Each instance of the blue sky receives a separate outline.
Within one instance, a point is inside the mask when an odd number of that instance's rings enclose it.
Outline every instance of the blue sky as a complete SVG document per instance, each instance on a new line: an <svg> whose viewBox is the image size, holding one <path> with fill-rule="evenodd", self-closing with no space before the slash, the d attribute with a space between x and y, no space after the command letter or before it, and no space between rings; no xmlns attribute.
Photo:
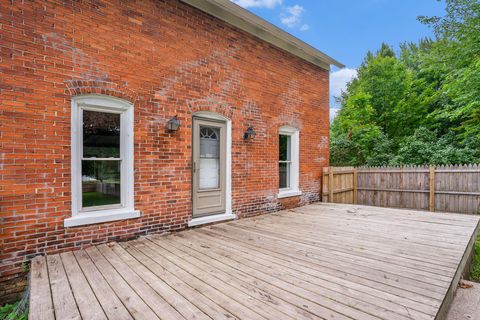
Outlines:
<svg viewBox="0 0 480 320"><path fill-rule="evenodd" d="M436 0L231 0L247 9L345 64L347 68L340 70L333 68L331 78L331 95L338 95L347 82L355 75L355 70L361 63L368 50L375 51L383 41L398 49L399 44L405 41L416 41L423 37L432 36L432 30L416 20L417 16L422 15L433 16L431 15L443 16L445 4ZM331 106L338 108L331 97Z"/></svg>

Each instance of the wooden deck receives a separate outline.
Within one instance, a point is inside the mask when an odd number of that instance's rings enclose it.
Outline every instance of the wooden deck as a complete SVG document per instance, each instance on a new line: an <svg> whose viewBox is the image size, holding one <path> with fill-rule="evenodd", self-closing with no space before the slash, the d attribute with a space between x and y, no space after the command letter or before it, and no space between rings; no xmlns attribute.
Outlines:
<svg viewBox="0 0 480 320"><path fill-rule="evenodd" d="M479 216L446 214L334 204L315 204L293 210L190 230L166 236L149 236L130 242L101 245L84 250L36 258L32 261L30 311L30 319L148 319L402 319L442 319L470 254L479 222Z"/></svg>

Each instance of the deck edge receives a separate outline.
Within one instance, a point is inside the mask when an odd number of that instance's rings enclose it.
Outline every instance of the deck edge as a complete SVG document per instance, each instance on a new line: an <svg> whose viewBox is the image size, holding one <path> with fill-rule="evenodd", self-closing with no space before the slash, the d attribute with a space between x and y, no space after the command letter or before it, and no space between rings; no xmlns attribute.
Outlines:
<svg viewBox="0 0 480 320"><path fill-rule="evenodd" d="M473 258L474 250L473 250L476 239L480 231L480 219L477 224L465 249L464 253L460 262L457 268L455 275L452 280L445 296L434 320L445 320L449 310L451 304L455 296L458 284L463 277L468 274L470 269Z"/></svg>

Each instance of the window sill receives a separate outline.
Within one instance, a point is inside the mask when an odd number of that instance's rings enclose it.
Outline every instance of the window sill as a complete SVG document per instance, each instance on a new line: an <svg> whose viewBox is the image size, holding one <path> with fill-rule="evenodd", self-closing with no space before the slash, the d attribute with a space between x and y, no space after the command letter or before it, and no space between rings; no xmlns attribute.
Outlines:
<svg viewBox="0 0 480 320"><path fill-rule="evenodd" d="M208 216L200 217L191 219L193 220L188 221L188 227L191 227L210 223L223 221L236 219L236 215L231 213L223 213L225 214L221 214Z"/></svg>
<svg viewBox="0 0 480 320"><path fill-rule="evenodd" d="M114 221L141 217L141 212L137 210L127 209L122 209L120 210L108 210L96 211L81 213L71 217L64 220L64 227L72 227L93 224Z"/></svg>
<svg viewBox="0 0 480 320"><path fill-rule="evenodd" d="M299 190L286 190L284 191L279 191L278 195L277 193L277 198L279 199L284 198L293 197L302 195L302 192Z"/></svg>

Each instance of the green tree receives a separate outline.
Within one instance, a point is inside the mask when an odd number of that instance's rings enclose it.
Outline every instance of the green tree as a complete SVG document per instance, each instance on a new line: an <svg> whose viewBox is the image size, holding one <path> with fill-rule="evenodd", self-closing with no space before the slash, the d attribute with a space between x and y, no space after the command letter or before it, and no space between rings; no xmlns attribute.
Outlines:
<svg viewBox="0 0 480 320"><path fill-rule="evenodd" d="M476 0L446 0L446 13L444 17L419 17L420 21L432 27L435 34L435 39L423 39L416 43L403 43L397 55L387 44L382 44L376 53L368 52L358 71L358 76L348 84L346 90L339 99L341 109L331 125L331 164L336 165L364 165L450 163L480 162L480 2Z"/></svg>
<svg viewBox="0 0 480 320"><path fill-rule="evenodd" d="M359 90L354 94L350 95L345 101L343 106L335 120L332 126L332 136L331 151L332 159L339 159L334 163L337 165L359 165L367 163L374 164L379 161L370 160L375 157L379 146L389 147L387 139L380 126L375 123L377 116L377 112L373 107L371 103L372 99L371 95ZM382 150L382 153L388 154L388 150Z"/></svg>
<svg viewBox="0 0 480 320"><path fill-rule="evenodd" d="M390 164L397 165L418 165L431 164L435 165L450 164L463 164L475 162L476 158L475 150L458 144L453 133L449 133L443 136L439 139L436 133L424 127L419 127L414 134L403 141L396 156L390 162Z"/></svg>
<svg viewBox="0 0 480 320"><path fill-rule="evenodd" d="M446 124L460 135L460 139L464 142L473 136L480 140L480 16L480 2L476 0L446 0L446 15L442 17L420 17L419 20L432 27L436 35L438 44L432 54L437 61L436 66L442 63L445 75L439 90L445 97L446 102L433 113L433 118L440 124Z"/></svg>

